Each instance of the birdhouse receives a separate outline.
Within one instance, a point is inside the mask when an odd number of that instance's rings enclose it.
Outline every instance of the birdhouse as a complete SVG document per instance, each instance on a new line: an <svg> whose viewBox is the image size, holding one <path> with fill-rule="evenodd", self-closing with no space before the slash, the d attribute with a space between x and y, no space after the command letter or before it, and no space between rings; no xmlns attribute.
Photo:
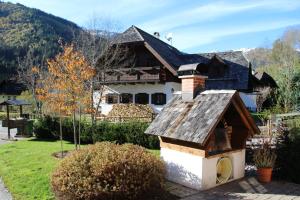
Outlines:
<svg viewBox="0 0 300 200"><path fill-rule="evenodd" d="M247 109L241 99L238 92L234 90L205 90L205 81L206 77L197 73L199 65L190 65L186 66L180 66L178 74L182 81L182 90L180 94L175 94L173 98L163 109L151 124L145 133L159 136L161 151L161 157L165 162L167 173L167 179L191 188L199 190L205 190L230 181L243 178L245 169L245 148L247 138L259 132L259 130Z"/></svg>

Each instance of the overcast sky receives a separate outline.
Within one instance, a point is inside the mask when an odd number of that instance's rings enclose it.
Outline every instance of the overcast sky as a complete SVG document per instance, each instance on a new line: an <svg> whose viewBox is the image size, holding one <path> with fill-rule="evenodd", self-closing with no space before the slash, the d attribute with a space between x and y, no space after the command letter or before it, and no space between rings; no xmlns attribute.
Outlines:
<svg viewBox="0 0 300 200"><path fill-rule="evenodd" d="M245 1L239 0L215 0L217 1L182 0L88 0L11 0L11 2L18 2L27 6L40 9L44 11L69 20L74 22L81 26L85 26L92 16L111 20L118 24L119 30L123 31L131 25L136 25L151 34L156 31L160 32L162 39L169 33L173 34L173 45L180 50L188 52L205 52L257 47L270 45L276 38L280 37L286 28L299 25L300 23L300 0L249 0Z"/></svg>

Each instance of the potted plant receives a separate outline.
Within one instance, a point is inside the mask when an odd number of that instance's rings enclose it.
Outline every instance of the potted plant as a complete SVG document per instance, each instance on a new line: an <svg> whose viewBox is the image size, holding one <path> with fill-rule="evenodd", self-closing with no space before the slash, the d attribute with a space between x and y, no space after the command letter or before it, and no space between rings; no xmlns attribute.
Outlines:
<svg viewBox="0 0 300 200"><path fill-rule="evenodd" d="M258 149L254 152L253 159L257 169L258 180L261 182L267 183L271 181L272 175L272 171L277 157L274 151L273 151L268 143L264 143L262 148Z"/></svg>

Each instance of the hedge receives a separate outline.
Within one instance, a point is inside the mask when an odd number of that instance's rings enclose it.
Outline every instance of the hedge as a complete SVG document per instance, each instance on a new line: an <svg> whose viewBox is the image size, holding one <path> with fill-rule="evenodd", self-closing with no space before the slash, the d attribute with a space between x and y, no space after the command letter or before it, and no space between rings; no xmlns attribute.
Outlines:
<svg viewBox="0 0 300 200"><path fill-rule="evenodd" d="M109 141L114 142L118 144L130 143L139 145L147 148L154 149L159 149L159 142L158 137L144 134L145 130L150 124L146 122L135 122L137 121L119 123L103 122L97 122L93 129L90 122L84 121L81 124L81 134L80 138L82 143L86 143L88 144L105 141ZM34 127L34 132L36 137L42 139L59 139L59 119L47 116L42 118L35 120ZM63 139L73 142L73 128L72 119L67 118L62 121ZM76 123L78 128L78 120Z"/></svg>
<svg viewBox="0 0 300 200"><path fill-rule="evenodd" d="M0 115L0 120L4 120L7 119L7 113L6 112L2 112L1 110ZM9 114L11 119L12 118L18 117L21 115L18 113L10 112Z"/></svg>

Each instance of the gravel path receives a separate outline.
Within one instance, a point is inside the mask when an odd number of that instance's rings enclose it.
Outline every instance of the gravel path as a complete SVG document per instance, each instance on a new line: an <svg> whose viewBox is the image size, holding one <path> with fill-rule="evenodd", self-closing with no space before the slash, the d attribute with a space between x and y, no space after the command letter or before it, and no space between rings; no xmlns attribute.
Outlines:
<svg viewBox="0 0 300 200"><path fill-rule="evenodd" d="M12 200L12 197L8 190L6 189L2 180L0 176L0 200ZM8 143L9 141L1 139L1 138L5 138L6 140L7 136L7 128L2 128L2 123L0 120L0 147L1 149L1 145ZM13 136L15 135L15 131L13 131Z"/></svg>

